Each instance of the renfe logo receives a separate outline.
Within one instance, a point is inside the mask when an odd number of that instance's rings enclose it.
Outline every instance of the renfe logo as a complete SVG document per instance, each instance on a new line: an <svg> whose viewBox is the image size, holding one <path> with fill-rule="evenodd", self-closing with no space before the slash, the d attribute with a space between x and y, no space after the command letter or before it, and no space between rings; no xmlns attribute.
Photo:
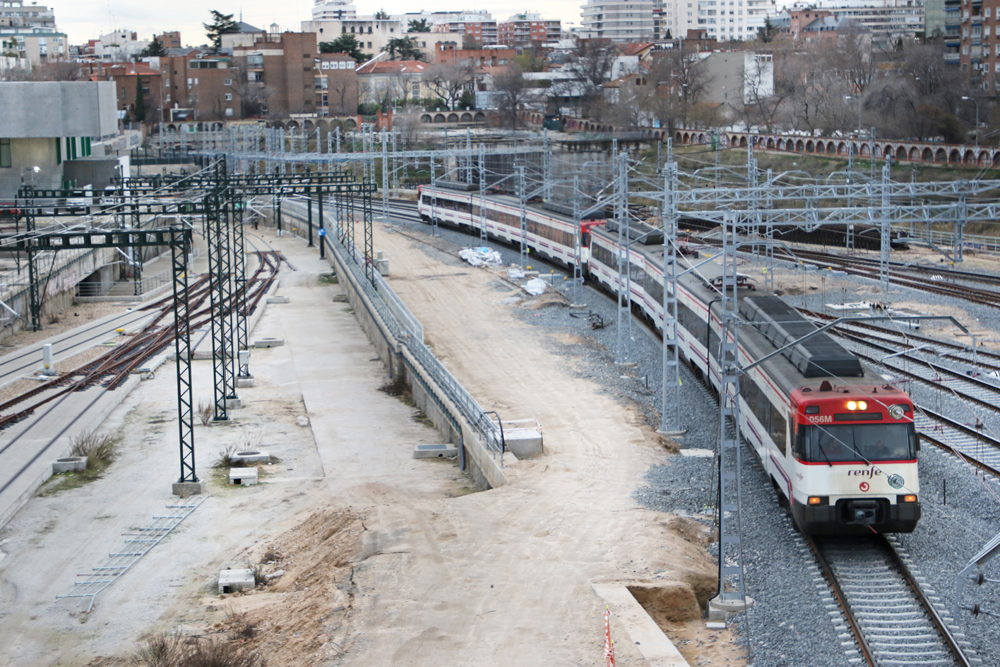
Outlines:
<svg viewBox="0 0 1000 667"><path fill-rule="evenodd" d="M874 467L870 467L866 469L858 469L846 471L848 476L861 476L871 478L877 475L881 475L882 471Z"/></svg>
<svg viewBox="0 0 1000 667"><path fill-rule="evenodd" d="M828 415L811 415L807 416L807 420L811 423L832 423L832 416Z"/></svg>

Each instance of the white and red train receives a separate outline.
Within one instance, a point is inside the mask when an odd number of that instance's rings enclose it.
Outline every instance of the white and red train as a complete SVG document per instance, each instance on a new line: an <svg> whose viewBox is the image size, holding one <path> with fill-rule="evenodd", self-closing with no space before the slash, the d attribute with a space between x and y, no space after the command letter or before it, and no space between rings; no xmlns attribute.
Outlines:
<svg viewBox="0 0 1000 667"><path fill-rule="evenodd" d="M914 425L912 400L825 333L821 332L754 367L740 378L740 427L744 438L754 449L784 505L802 531L808 534L861 534L873 532L912 532L921 516L917 464L919 438ZM688 365L718 392L722 380L717 355L721 331L721 265L709 261L678 279L678 350ZM816 329L814 325L776 295L756 290L751 280L740 275L737 289L741 326L738 333L740 366L746 366ZM489 237L516 244L521 241L520 204L516 198L425 187L420 188L419 212L424 220L453 225L477 234L485 222ZM661 330L663 319L662 237L654 229L635 225L628 248L630 299ZM573 218L529 205L526 210L527 242L534 253L568 266L574 262L576 230ZM619 234L599 219L581 222L581 259L589 278L614 294L619 288Z"/></svg>

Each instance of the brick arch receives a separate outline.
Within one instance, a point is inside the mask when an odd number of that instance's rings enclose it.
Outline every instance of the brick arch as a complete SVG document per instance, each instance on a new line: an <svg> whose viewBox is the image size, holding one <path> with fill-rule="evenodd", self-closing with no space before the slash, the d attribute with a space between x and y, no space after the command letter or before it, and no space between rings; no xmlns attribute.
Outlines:
<svg viewBox="0 0 1000 667"><path fill-rule="evenodd" d="M285 129L290 130L292 130L299 129L299 125L297 121L291 120L293 121L289 121L285 126Z"/></svg>
<svg viewBox="0 0 1000 667"><path fill-rule="evenodd" d="M466 112L466 113L461 114L461 122L471 122L473 121L473 117L471 113Z"/></svg>
<svg viewBox="0 0 1000 667"><path fill-rule="evenodd" d="M918 147L915 146L910 148L909 155L909 159L912 161L916 161L921 159L921 153Z"/></svg>
<svg viewBox="0 0 1000 667"><path fill-rule="evenodd" d="M444 123L446 120L445 114L438 113L433 116L433 123L437 124L438 123Z"/></svg>
<svg viewBox="0 0 1000 667"><path fill-rule="evenodd" d="M858 152L859 156L870 156L870 146L867 144L862 144Z"/></svg>
<svg viewBox="0 0 1000 667"><path fill-rule="evenodd" d="M809 153L815 152L815 150L816 146L812 140L810 140L806 142L805 147L805 151Z"/></svg>
<svg viewBox="0 0 1000 667"><path fill-rule="evenodd" d="M801 139L797 139L794 145L795 152L803 152L805 147L805 142Z"/></svg>
<svg viewBox="0 0 1000 667"><path fill-rule="evenodd" d="M485 115L481 112L477 112L474 117L475 122L481 122L485 121Z"/></svg>
<svg viewBox="0 0 1000 667"><path fill-rule="evenodd" d="M430 114L425 113L420 116L420 122L423 123L427 124L428 123L432 123L432 118Z"/></svg>
<svg viewBox="0 0 1000 667"><path fill-rule="evenodd" d="M994 167L999 166L1000 166L1000 152L994 152L993 154L992 163Z"/></svg>
<svg viewBox="0 0 1000 667"><path fill-rule="evenodd" d="M962 161L962 157L961 152L957 149L952 149L948 154L947 162L954 164L960 164Z"/></svg>
<svg viewBox="0 0 1000 667"><path fill-rule="evenodd" d="M925 147L921 154L921 159L924 161L931 162L935 161L934 151L929 147Z"/></svg>
<svg viewBox="0 0 1000 667"><path fill-rule="evenodd" d="M303 124L303 129L307 131L309 131L316 128L312 120L305 120Z"/></svg>
<svg viewBox="0 0 1000 667"><path fill-rule="evenodd" d="M934 154L934 161L937 162L944 163L948 161L948 156L947 151L943 148L938 148Z"/></svg>
<svg viewBox="0 0 1000 667"><path fill-rule="evenodd" d="M828 141L826 147L826 152L829 154L834 154L837 152L837 148L833 141Z"/></svg>
<svg viewBox="0 0 1000 667"><path fill-rule="evenodd" d="M980 166L985 166L990 163L988 150L983 150L978 153L976 163Z"/></svg>
<svg viewBox="0 0 1000 667"><path fill-rule="evenodd" d="M744 148L742 147L747 147L747 139L744 135L739 138L739 144L738 142L739 147Z"/></svg>
<svg viewBox="0 0 1000 667"><path fill-rule="evenodd" d="M976 156L973 150L969 149L963 154L962 159L962 164L974 164Z"/></svg>
<svg viewBox="0 0 1000 667"><path fill-rule="evenodd" d="M344 126L345 128L356 129L357 125L356 121L352 118L349 118L344 121Z"/></svg>

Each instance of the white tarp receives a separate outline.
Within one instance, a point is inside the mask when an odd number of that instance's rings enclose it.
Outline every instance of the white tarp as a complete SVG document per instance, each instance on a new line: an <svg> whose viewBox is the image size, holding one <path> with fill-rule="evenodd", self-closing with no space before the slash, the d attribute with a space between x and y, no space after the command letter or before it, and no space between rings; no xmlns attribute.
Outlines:
<svg viewBox="0 0 1000 667"><path fill-rule="evenodd" d="M533 278L528 280L523 287L529 294L535 295L539 295L545 292L547 286L546 282L538 278Z"/></svg>
<svg viewBox="0 0 1000 667"><path fill-rule="evenodd" d="M481 247L477 248L467 248L460 251L459 256L473 266L478 267L484 266L497 267L502 266L503 262L500 253L487 247Z"/></svg>

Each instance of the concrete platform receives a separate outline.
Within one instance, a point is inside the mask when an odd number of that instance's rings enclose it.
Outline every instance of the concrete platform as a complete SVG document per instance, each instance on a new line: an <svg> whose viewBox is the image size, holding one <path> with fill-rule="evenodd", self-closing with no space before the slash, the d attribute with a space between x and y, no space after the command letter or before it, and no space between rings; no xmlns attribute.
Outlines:
<svg viewBox="0 0 1000 667"><path fill-rule="evenodd" d="M592 584L593 591L608 604L612 614L611 624L613 637L617 628L623 627L630 640L637 646L649 667L689 667L689 664L661 629L646 612L624 584L620 583ZM617 634L620 638L620 628Z"/></svg>
<svg viewBox="0 0 1000 667"><path fill-rule="evenodd" d="M270 456L268 452L264 450L259 450L257 451L248 451L238 452L233 455L231 459L245 463L266 463L270 462Z"/></svg>
<svg viewBox="0 0 1000 667"><path fill-rule="evenodd" d="M283 346L286 342L282 339L272 338L265 338L263 339L255 340L253 344L254 348L263 348L265 349Z"/></svg>
<svg viewBox="0 0 1000 667"><path fill-rule="evenodd" d="M52 463L52 473L57 474L74 471L81 471L87 468L88 457L83 457L67 457L58 459Z"/></svg>
<svg viewBox="0 0 1000 667"><path fill-rule="evenodd" d="M257 485L258 481L258 469L255 467L238 467L229 469L229 484L247 486Z"/></svg>
<svg viewBox="0 0 1000 667"><path fill-rule="evenodd" d="M256 584L252 569L227 569L220 572L218 583L219 594L231 594L246 588L254 588Z"/></svg>
<svg viewBox="0 0 1000 667"><path fill-rule="evenodd" d="M458 455L457 449L454 445L448 444L423 444L414 446L413 457L415 459L453 457Z"/></svg>

